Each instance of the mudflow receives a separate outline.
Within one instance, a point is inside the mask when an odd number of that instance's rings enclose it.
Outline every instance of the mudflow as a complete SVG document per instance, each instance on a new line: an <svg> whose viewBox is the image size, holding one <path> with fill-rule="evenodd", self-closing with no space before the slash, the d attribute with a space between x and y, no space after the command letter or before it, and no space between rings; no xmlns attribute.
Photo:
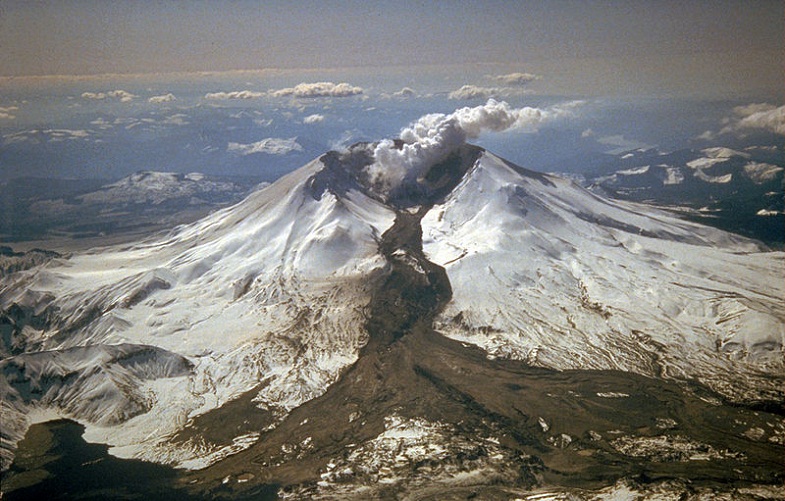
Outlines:
<svg viewBox="0 0 785 501"><path fill-rule="evenodd" d="M688 493L718 485L782 484L782 444L755 441L742 436L746 429L770 429L781 426L782 408L761 409L725 404L720 397L698 384L655 379L624 372L575 370L557 371L533 367L516 360L492 360L479 348L446 338L432 329L434 318L451 298L451 287L444 269L428 260L423 253L420 219L441 197L452 190L481 151L468 146L432 168L425 180L430 186L426 203L415 205L404 195L399 199L395 224L382 235L379 248L389 263L390 275L374 295L366 327L371 338L358 359L326 393L294 410L280 425L263 435L253 447L183 479L195 492L244 497L266 485L280 485L282 494L297 499L401 499L509 499L546 485L578 496L623 480L631 485ZM247 398L244 408L231 410L235 416L262 415ZM224 408L202 418L217 424L228 418Z"/></svg>
<svg viewBox="0 0 785 501"><path fill-rule="evenodd" d="M421 180L417 193L402 191L386 202L397 210L394 224L380 237L379 250L388 262L388 275L372 296L366 327L369 337L358 358L324 394L294 409L276 427L273 415L254 404L255 390L197 418L174 441L200 436L215 444L251 432L262 433L254 445L203 470L180 473L173 483L179 491L212 498L255 498L274 491L289 499L509 499L547 490L589 499L592 491L624 482L623 489L691 494L709 491L736 492L749 486L782 485L782 444L758 439L748 430L764 430L768 434L782 427L782 409L775 406L760 408L729 403L696 382L656 379L621 371L553 370L529 366L523 361L495 359L479 348L444 337L433 329L434 319L451 298L452 290L445 270L427 259L423 252L421 218L453 190L481 153L481 149L465 146L435 166ZM330 156L323 160L329 170Z"/></svg>

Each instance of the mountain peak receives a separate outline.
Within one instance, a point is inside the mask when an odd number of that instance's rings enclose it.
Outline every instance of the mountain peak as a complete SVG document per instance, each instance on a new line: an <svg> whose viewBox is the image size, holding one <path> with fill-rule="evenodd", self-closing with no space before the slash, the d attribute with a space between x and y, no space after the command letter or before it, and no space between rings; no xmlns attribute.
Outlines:
<svg viewBox="0 0 785 501"><path fill-rule="evenodd" d="M397 185L390 189L374 172L382 172L389 167L375 159L374 151L380 143L364 143L355 143L345 151L331 151L321 156L319 160L325 167L312 176L309 182L312 196L319 201L326 190L340 197L348 191L354 189L394 209L403 209L412 207L433 205L454 189L485 152L483 148L465 143L458 146L429 164L409 172ZM393 143L395 149L402 149L405 143L397 138Z"/></svg>

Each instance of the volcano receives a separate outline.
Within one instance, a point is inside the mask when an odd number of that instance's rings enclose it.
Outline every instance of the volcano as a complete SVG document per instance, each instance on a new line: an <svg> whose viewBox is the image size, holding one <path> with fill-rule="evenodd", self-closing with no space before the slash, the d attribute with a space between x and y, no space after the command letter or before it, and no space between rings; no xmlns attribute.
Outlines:
<svg viewBox="0 0 785 501"><path fill-rule="evenodd" d="M180 469L172 483L192 496L243 498L271 491L285 499L486 499L587 497L625 492L684 494L767 492L782 483L783 427L783 255L750 240L683 220L643 205L603 199L566 179L527 170L466 143L437 153L390 184L379 177L378 144L358 144L342 152L329 152L232 207L137 244L61 256L3 278L0 307L3 468L14 474L14 450L32 424L63 417L84 425L86 441L109 444L112 456L162 463Z"/></svg>

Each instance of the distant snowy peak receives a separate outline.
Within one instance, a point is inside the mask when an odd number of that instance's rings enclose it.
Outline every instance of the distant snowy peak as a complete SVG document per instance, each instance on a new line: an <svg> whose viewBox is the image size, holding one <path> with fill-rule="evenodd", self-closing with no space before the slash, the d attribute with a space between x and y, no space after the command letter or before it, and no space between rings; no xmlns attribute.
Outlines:
<svg viewBox="0 0 785 501"><path fill-rule="evenodd" d="M95 415L64 404L68 394L79 394L69 386L58 387L56 397L41 403L26 392L14 393L25 384L40 385L47 372L24 373L8 387L0 388L0 399L12 406L14 439L0 446L8 451L30 424L29 410L44 403L53 414L85 422L91 438L120 448L118 454L178 463L200 457L209 444L183 444L175 449L165 441L192 417L210 411L246 392L254 392L255 403L279 419L304 402L320 395L358 355L368 336L363 327L373 289L384 275L386 262L377 249L379 238L394 222L395 212L367 194L361 186L320 158L252 194L237 204L138 244L105 248L50 262L51 267L36 268L13 275L0 289L4 353L11 355L7 364L21 364L29 352L62 352L101 345L153 346L186 359L193 367L184 380L157 374L144 383L152 406L126 426L100 427ZM172 180L183 181L181 177L144 172L111 189L142 185L168 186ZM126 408L125 395L107 392L95 409Z"/></svg>
<svg viewBox="0 0 785 501"><path fill-rule="evenodd" d="M171 172L140 171L92 192L77 197L82 203L95 204L149 204L158 205L169 202L193 199L192 203L199 203L199 199L229 198L243 193L246 188L230 181L222 180L199 173L184 174Z"/></svg>

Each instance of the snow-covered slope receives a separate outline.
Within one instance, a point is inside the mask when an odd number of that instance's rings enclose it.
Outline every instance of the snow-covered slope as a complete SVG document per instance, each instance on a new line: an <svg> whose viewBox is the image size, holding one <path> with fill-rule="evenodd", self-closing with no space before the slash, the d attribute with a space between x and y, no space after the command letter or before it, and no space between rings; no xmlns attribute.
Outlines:
<svg viewBox="0 0 785 501"><path fill-rule="evenodd" d="M170 172L140 171L111 184L105 186L98 190L76 197L79 203L93 205L106 204L115 206L125 204L139 204L158 205L174 201L187 200L192 206L214 198L234 196L242 192L242 188L232 182L218 180L200 173L181 174Z"/></svg>
<svg viewBox="0 0 785 501"><path fill-rule="evenodd" d="M355 357L365 341L364 314L375 280L386 263L377 251L377 237L393 223L394 213L373 200L318 159L298 171L249 196L246 200L192 225L177 228L164 238L122 248L102 248L66 259L55 259L46 266L14 274L5 280L0 306L5 313L3 335L8 367L16 366L27 353L121 344L152 345L187 359L193 366L187 378L162 379L158 374L148 382L149 409L121 426L103 427L99 409L123 407L112 392L103 392L93 402L98 409L86 415L63 403L64 395L54 395L44 400L21 397L10 402L22 415L41 406L90 425L86 436L115 445L114 453L175 461L190 459L188 450L156 449L156 444L184 426L191 417L219 406L241 393L256 390L258 403L281 416L304 401L319 395ZM21 419L14 427L15 437L29 425L31 419ZM33 373L25 373L31 384L37 384ZM6 454L14 442L3 440Z"/></svg>
<svg viewBox="0 0 785 501"><path fill-rule="evenodd" d="M783 368L783 253L759 252L757 244L714 229L686 222L645 206L602 199L567 180L526 171L486 152L444 202L434 207L423 219L424 250L431 260L445 267L453 288L453 299L437 321L437 328L450 337L481 346L492 355L526 360L532 364L561 369L577 368L616 369L648 375L698 379L731 398L752 400L779 395Z"/></svg>
<svg viewBox="0 0 785 501"><path fill-rule="evenodd" d="M360 145L347 154L329 153L231 207L156 239L130 246L101 248L14 273L3 279L0 297L4 411L15 418L3 426L2 459L7 466L15 443L31 423L57 414L87 424L86 439L111 444L113 454L148 458L186 467L201 467L252 444L260 434L239 433L225 444L171 439L201 416L243 396L280 419L297 406L322 394L356 358L368 340L369 305L393 267L380 251L380 238L396 219L422 223L424 251L430 260L445 267L454 296L437 318L437 328L447 336L483 347L490 356L516 358L551 368L617 369L655 376L698 379L736 400L779 399L783 365L783 253L762 252L754 242L675 218L645 206L604 200L564 179L526 171L476 147L458 145L432 155L396 187L380 193L368 167L384 171L373 145ZM148 353L145 369L127 369L125 351ZM385 147L390 157L406 153L405 147L390 141ZM419 229L401 224L401 234L419 240ZM399 249L398 258L417 256L418 241L407 242L413 256ZM67 383L52 383L51 375L69 375Z"/></svg>

